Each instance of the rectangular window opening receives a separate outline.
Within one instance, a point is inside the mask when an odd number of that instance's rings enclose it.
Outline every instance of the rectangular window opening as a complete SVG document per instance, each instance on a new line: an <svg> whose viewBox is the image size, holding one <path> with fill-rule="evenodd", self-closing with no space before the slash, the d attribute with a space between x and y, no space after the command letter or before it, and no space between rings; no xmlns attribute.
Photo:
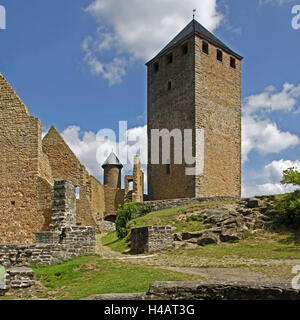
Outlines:
<svg viewBox="0 0 300 320"><path fill-rule="evenodd" d="M168 83L168 90L170 91L172 88L172 82L170 80Z"/></svg>
<svg viewBox="0 0 300 320"><path fill-rule="evenodd" d="M168 64L172 64L173 62L173 54L169 54L167 57L167 62Z"/></svg>
<svg viewBox="0 0 300 320"><path fill-rule="evenodd" d="M209 46L207 42L203 41L202 45L202 49L203 53L208 54L209 54Z"/></svg>
<svg viewBox="0 0 300 320"><path fill-rule="evenodd" d="M223 52L221 50L217 50L217 60L222 62L223 60Z"/></svg>
<svg viewBox="0 0 300 320"><path fill-rule="evenodd" d="M183 55L187 55L188 53L188 45L183 45L182 48L182 53Z"/></svg>
<svg viewBox="0 0 300 320"><path fill-rule="evenodd" d="M232 57L230 59L230 66L235 69L236 67L236 59Z"/></svg>
<svg viewBox="0 0 300 320"><path fill-rule="evenodd" d="M159 72L159 64L157 61L154 65L154 72Z"/></svg>
<svg viewBox="0 0 300 320"><path fill-rule="evenodd" d="M167 164L166 167L166 174L169 175L170 175L170 164Z"/></svg>

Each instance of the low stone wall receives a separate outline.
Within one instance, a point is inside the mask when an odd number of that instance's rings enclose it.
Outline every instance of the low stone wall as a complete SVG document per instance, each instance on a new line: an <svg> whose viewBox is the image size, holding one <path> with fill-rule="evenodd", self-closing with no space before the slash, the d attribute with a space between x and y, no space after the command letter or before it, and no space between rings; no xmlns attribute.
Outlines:
<svg viewBox="0 0 300 320"><path fill-rule="evenodd" d="M136 253L149 253L162 250L173 246L173 237L172 232L170 226L148 226L146 227L136 228L131 230L131 250Z"/></svg>
<svg viewBox="0 0 300 320"><path fill-rule="evenodd" d="M53 232L46 232L38 233L36 237L37 243L29 245L0 245L0 264L8 268L14 266L43 265L48 265L61 262L77 256L95 253L95 232L93 227L72 227L70 228L65 228L61 234Z"/></svg>
<svg viewBox="0 0 300 320"><path fill-rule="evenodd" d="M103 220L102 220L98 222L98 224L103 231L107 231L111 232L116 231L116 224L114 222Z"/></svg>
<svg viewBox="0 0 300 320"><path fill-rule="evenodd" d="M237 283L223 282L215 283L193 282L153 282L150 286L149 290L147 294L150 299L175 300L300 300L300 290L293 289L288 285L284 283L253 283L241 282Z"/></svg>
<svg viewBox="0 0 300 320"><path fill-rule="evenodd" d="M217 202L221 201L240 200L240 198L234 197L225 197L220 197L198 198L188 198L178 199L164 200L146 201L142 203L138 203L138 216L142 216L147 214L147 213L166 209L174 207L183 206L187 205L200 203L205 202Z"/></svg>
<svg viewBox="0 0 300 320"><path fill-rule="evenodd" d="M19 290L24 290L33 287L35 284L34 276L34 272L32 269L24 267L16 267L5 270L5 274L1 276L0 287L0 295L5 295L6 291Z"/></svg>

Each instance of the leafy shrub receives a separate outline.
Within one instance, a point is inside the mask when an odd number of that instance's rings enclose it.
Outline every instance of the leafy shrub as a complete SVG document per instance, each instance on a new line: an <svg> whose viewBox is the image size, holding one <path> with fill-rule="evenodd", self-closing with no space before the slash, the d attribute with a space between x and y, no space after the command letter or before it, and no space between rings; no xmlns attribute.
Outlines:
<svg viewBox="0 0 300 320"><path fill-rule="evenodd" d="M280 225L284 225L289 227L298 228L300 225L300 190L297 190L292 193L286 195L278 201L277 212L275 218L275 222ZM300 173L294 168L289 168L283 172L283 178L281 181L282 184L291 184L295 186L300 186Z"/></svg>
<svg viewBox="0 0 300 320"><path fill-rule="evenodd" d="M296 228L300 226L300 190L296 190L295 192L285 195L282 199L278 201L277 209L277 213L275 216L275 222L279 225L284 225L290 227Z"/></svg>
<svg viewBox="0 0 300 320"><path fill-rule="evenodd" d="M121 239L125 238L127 234L127 230L126 227L128 222L136 217L137 210L137 206L136 203L125 201L124 205L120 206L118 210L117 209L116 229L117 235L119 239Z"/></svg>

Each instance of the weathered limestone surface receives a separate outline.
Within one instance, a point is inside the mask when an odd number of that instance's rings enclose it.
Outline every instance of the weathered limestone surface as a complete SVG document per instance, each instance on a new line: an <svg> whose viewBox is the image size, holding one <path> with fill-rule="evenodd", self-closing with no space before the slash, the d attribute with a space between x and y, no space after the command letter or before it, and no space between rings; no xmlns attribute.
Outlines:
<svg viewBox="0 0 300 320"><path fill-rule="evenodd" d="M163 200L145 201L141 204L137 204L138 206L138 216L142 216L150 212L152 212L167 209L169 208L182 206L206 202L213 202L224 201L237 200L241 198L237 197L232 197L214 196L216 197L198 198L187 198L173 199Z"/></svg>
<svg viewBox="0 0 300 320"><path fill-rule="evenodd" d="M171 231L171 227L167 226L150 226L146 227L136 228L131 230L131 250L136 253L149 253L162 250L173 246L173 236Z"/></svg>
<svg viewBox="0 0 300 320"><path fill-rule="evenodd" d="M113 294L95 295L88 297L82 300L300 300L300 290L295 290L285 283L235 282L156 282L151 283L147 293L125 294Z"/></svg>
<svg viewBox="0 0 300 320"><path fill-rule="evenodd" d="M253 233L263 229L269 229L273 227L272 218L276 212L274 211L273 196L264 196L266 197L261 197L246 199L230 204L217 206L216 208L207 209L192 213L191 215L203 219L203 230L192 232L182 232L174 234L174 238L176 247L184 245L186 243L197 244L201 246L208 244L215 243L234 241L242 239L246 231Z"/></svg>
<svg viewBox="0 0 300 320"><path fill-rule="evenodd" d="M148 293L150 299L175 300L300 300L300 290L293 289L288 285L284 283L259 283L237 282L232 283L228 282L211 283L199 282L155 282L150 285Z"/></svg>

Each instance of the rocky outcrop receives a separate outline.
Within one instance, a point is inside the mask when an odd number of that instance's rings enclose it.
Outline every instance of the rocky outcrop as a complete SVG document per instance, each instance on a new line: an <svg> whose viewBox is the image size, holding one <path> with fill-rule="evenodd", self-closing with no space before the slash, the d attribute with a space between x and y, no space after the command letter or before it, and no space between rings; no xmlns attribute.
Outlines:
<svg viewBox="0 0 300 320"><path fill-rule="evenodd" d="M112 294L94 295L81 300L300 300L300 290L293 289L287 283L274 283L252 282L204 282L196 281L194 282L157 282L151 283L147 293Z"/></svg>
<svg viewBox="0 0 300 320"><path fill-rule="evenodd" d="M214 243L227 242L234 241L242 239L246 231L253 233L263 229L267 229L272 227L272 218L275 212L274 209L274 196L266 196L264 197L260 197L245 199L235 203L223 205L214 208L192 213L193 216L201 217L203 220L203 230L195 232L185 232L173 234L175 242L186 242L201 245L201 246Z"/></svg>
<svg viewBox="0 0 300 320"><path fill-rule="evenodd" d="M212 283L198 282L155 282L150 285L150 288L147 294L150 299L169 300L300 300L300 290L296 290L284 283L277 283L231 282L216 282Z"/></svg>

